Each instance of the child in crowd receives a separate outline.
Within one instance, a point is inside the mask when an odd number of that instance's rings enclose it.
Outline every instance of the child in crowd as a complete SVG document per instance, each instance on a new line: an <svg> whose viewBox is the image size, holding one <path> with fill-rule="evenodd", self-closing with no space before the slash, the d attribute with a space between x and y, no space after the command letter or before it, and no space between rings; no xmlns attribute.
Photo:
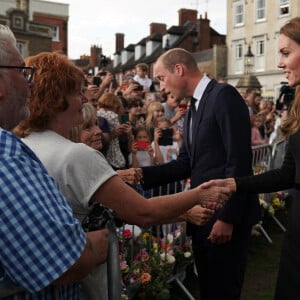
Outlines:
<svg viewBox="0 0 300 300"><path fill-rule="evenodd" d="M138 96L131 96L126 99L127 101L128 115L129 121L131 124L133 129L140 126L145 126L145 120L146 116L143 109L144 107L144 100L142 97Z"/></svg>
<svg viewBox="0 0 300 300"><path fill-rule="evenodd" d="M252 115L251 118L251 144L252 146L256 146L261 145L268 144L268 139L263 138L260 133L259 128L263 123L263 116L261 115Z"/></svg>
<svg viewBox="0 0 300 300"><path fill-rule="evenodd" d="M132 144L132 149L129 155L129 165L133 168L137 168L147 166L153 166L155 163L154 157L154 153L153 149L151 145L151 136L149 131L144 127L137 127L134 132L134 140ZM151 190L144 190L140 184L137 184L135 187L137 191L141 194L146 198L151 198Z"/></svg>
<svg viewBox="0 0 300 300"><path fill-rule="evenodd" d="M154 132L154 141L152 142L152 146L154 149L155 160L157 164L162 164L176 159L178 155L181 141L177 141L178 135L174 134L174 130L171 123L170 119L164 116L157 119L157 126Z"/></svg>
<svg viewBox="0 0 300 300"><path fill-rule="evenodd" d="M146 126L149 131L150 129L151 136L151 140L153 140L154 136L154 128L158 127L157 126L157 119L160 117L164 116L164 109L163 104L157 101L153 101L155 102L151 102L149 106L148 106L146 118Z"/></svg>
<svg viewBox="0 0 300 300"><path fill-rule="evenodd" d="M136 74L134 77L134 81L138 82L139 84L143 86L144 93L145 92L151 91L152 81L148 76L148 65L144 63L139 63L141 64L137 64L135 68L136 72Z"/></svg>
<svg viewBox="0 0 300 300"><path fill-rule="evenodd" d="M155 164L154 157L154 153L153 149L151 145L151 141L150 132L144 127L137 127L134 133L134 140L132 144L132 150L130 155L129 156L129 161L132 167L137 168L147 166L151 166Z"/></svg>

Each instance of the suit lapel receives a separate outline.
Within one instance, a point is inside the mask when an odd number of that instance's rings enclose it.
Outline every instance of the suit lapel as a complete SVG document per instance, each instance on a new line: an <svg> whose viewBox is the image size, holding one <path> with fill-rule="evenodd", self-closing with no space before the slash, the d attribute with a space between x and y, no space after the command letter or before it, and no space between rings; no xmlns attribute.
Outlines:
<svg viewBox="0 0 300 300"><path fill-rule="evenodd" d="M205 107L209 98L210 93L214 86L216 82L214 79L212 79L207 86L203 94L201 99L197 110L195 115L195 119L193 122L193 128L192 135L193 133L192 140L191 151L192 161L194 157L195 146L197 137L197 135L198 129L201 124L201 120L202 120Z"/></svg>

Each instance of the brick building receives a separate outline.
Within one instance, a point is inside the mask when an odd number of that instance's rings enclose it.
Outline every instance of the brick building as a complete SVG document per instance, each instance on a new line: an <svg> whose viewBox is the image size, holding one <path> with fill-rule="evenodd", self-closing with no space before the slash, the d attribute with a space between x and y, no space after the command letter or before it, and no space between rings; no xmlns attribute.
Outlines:
<svg viewBox="0 0 300 300"><path fill-rule="evenodd" d="M124 74L133 71L136 64L143 62L149 64L150 76L154 78L153 69L154 64L159 56L166 50L177 47L183 48L193 53L198 63L200 70L215 78L225 77L227 68L226 59L227 53L226 40L226 36L219 33L210 27L210 21L206 14L197 18L198 10L186 9L183 8L178 11L178 25L174 25L167 29L166 24L160 23L151 23L150 26L149 36L143 38L136 44L131 44L124 47L124 33L116 33L116 51L114 55L113 70L120 82Z"/></svg>
<svg viewBox="0 0 300 300"><path fill-rule="evenodd" d="M69 6L66 4L36 0L6 0L0 2L0 23L9 26L16 36L18 47L24 57L36 54L43 51L57 51L66 54L68 53L68 16Z"/></svg>

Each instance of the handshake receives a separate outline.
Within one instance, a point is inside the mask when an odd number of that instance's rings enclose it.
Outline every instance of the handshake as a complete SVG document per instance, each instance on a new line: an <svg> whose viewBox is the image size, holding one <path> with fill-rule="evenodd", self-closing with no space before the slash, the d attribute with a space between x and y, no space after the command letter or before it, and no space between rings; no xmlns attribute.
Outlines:
<svg viewBox="0 0 300 300"><path fill-rule="evenodd" d="M229 178L225 179L221 179L211 180L202 184L194 189L199 193L199 198L201 206L206 207L210 209L218 209L222 207L236 190L236 184L234 178Z"/></svg>

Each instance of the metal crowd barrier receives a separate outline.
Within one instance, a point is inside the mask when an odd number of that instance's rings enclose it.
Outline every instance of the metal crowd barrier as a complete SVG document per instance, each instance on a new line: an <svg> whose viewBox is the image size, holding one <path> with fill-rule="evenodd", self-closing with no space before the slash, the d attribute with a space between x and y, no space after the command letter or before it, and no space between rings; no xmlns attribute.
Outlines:
<svg viewBox="0 0 300 300"><path fill-rule="evenodd" d="M258 174L273 169L280 167L284 159L286 142L282 140L270 145L271 144L257 146L253 146L252 149L253 158L252 165L254 174ZM270 243L272 243L272 239L264 228L261 220L261 222L256 225L260 230L268 241ZM274 214L270 214L271 217L280 228L285 233L286 229ZM271 205L270 200L270 194L266 193L266 194L259 195L264 199L268 206L267 208ZM264 211L268 211L267 209Z"/></svg>

